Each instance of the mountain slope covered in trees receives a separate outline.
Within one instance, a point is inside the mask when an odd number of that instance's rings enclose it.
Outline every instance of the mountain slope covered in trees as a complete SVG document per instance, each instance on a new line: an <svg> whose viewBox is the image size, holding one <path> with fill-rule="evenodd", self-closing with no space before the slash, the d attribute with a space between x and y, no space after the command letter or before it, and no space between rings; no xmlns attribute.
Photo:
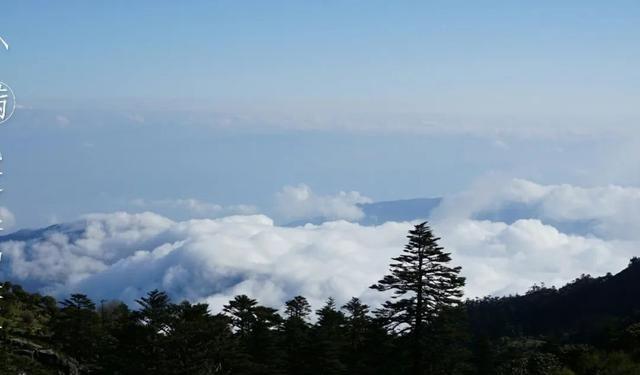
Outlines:
<svg viewBox="0 0 640 375"><path fill-rule="evenodd" d="M640 374L640 260L633 258L627 268L618 274L594 278L585 275L559 289L536 286L523 296L493 297L460 302L458 290L465 280L457 276L459 269L448 267L449 258L428 228L417 226L411 232L404 252L392 261L390 273L373 286L380 290L395 290L397 298L392 298L380 309L369 307L357 298L338 302L330 298L315 312L303 296L292 297L281 312L245 295L236 296L219 311L213 311L205 304L172 301L166 293L155 290L137 300L138 308L133 310L118 301L92 301L84 295L75 294L62 301L24 291L20 286L5 282L0 290L0 374L499 374L546 374L553 375Z"/></svg>

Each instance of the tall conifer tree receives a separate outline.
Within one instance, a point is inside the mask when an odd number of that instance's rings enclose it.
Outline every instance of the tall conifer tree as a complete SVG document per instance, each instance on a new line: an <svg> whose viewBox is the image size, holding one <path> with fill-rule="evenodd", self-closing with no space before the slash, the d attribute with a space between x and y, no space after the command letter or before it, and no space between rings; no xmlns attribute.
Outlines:
<svg viewBox="0 0 640 375"><path fill-rule="evenodd" d="M452 257L437 243L441 238L435 237L427 222L422 222L409 231L408 242L400 256L393 258L390 267L390 273L370 288L380 291L390 291L394 292L377 313L387 321L388 327L395 331L413 335L413 373L418 374L424 373L421 369L422 355L422 342L421 337L425 327L445 308L458 305L463 294L462 289L466 280L459 276L460 267L452 267L448 265Z"/></svg>

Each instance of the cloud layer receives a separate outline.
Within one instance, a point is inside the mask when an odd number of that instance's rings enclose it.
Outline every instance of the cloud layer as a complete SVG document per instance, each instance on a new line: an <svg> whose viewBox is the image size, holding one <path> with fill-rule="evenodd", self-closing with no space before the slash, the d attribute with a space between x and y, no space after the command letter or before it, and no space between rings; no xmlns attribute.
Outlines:
<svg viewBox="0 0 640 375"><path fill-rule="evenodd" d="M448 197L433 215L438 219L452 221L474 218L491 218L495 221L511 222L517 219L528 218L535 218L560 228L564 231L573 232L605 239L640 240L640 188L615 186L593 187L588 188L569 185L541 185L522 179L502 180L493 178L479 181L468 191Z"/></svg>
<svg viewBox="0 0 640 375"><path fill-rule="evenodd" d="M389 223L379 227L366 227L344 221L331 222L318 226L291 228L275 226L271 219L263 215L243 216L174 222L156 214L148 213L138 214L117 213L88 216L77 231L74 227L54 229L34 242L13 241L1 243L0 248L7 260L4 276L55 294L65 294L77 289L98 298L118 298L130 302L152 288L166 289L177 299L207 300L218 307L237 293L247 293L258 297L265 303L278 306L288 297L301 293L318 302L330 295L343 299L366 292L366 287L384 272L388 258L401 246L407 224Z"/></svg>
<svg viewBox="0 0 640 375"><path fill-rule="evenodd" d="M181 199L170 199L154 200L136 199L131 202L134 206L144 209L163 212L170 214L181 216L187 215L190 218L215 218L233 215L249 215L258 213L258 208L252 205L230 205L224 206L219 204L202 201L194 198L183 198Z"/></svg>
<svg viewBox="0 0 640 375"><path fill-rule="evenodd" d="M367 288L385 273L390 259L401 251L410 223L388 222L378 226L366 226L342 220L295 227L277 226L269 217L262 215L229 216L224 218L175 221L154 213L119 213L91 215L76 223L53 227L28 239L0 242L3 259L0 276L58 296L78 291L87 293L96 299L119 298L129 303L153 288L166 290L175 298L209 302L216 309L236 294L245 293L259 298L262 303L277 306L296 294L303 294L317 304L331 295L342 301L356 295L375 305L381 298ZM561 285L585 272L597 275L621 270L637 252L640 241L634 228L638 227L636 211L640 205L640 189L613 186L593 188L584 188L565 185L540 185L521 179L475 185L470 191L447 198L433 217L432 223L444 246L453 253L454 262L462 266L467 279L467 297L522 292L535 283L544 282L548 285ZM317 197L305 186L283 189L282 202L290 199L291 215L360 217L350 206L365 199L357 193L344 193L331 197ZM575 229L576 223L584 224L580 230L562 230L563 226ZM326 204L325 211L318 211L322 204Z"/></svg>
<svg viewBox="0 0 640 375"><path fill-rule="evenodd" d="M371 203L371 199L366 197L355 191L346 192L342 191L335 195L318 195L314 193L310 187L304 184L300 184L296 186L285 186L276 196L276 212L286 221L290 221L304 219L323 218L329 220L334 220L341 219L349 221L355 221L363 218L364 214L358 204Z"/></svg>

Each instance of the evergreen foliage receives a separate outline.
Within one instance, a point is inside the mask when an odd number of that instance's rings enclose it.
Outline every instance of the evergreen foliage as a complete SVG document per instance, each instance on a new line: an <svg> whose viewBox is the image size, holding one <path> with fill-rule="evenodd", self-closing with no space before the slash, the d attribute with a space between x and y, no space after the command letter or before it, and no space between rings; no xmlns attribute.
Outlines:
<svg viewBox="0 0 640 375"><path fill-rule="evenodd" d="M393 294L381 310L373 311L358 298L338 302L330 298L314 313L306 297L297 296L286 302L283 314L245 295L236 296L219 311L212 311L206 303L172 302L168 294L155 290L137 300L138 307L132 309L117 301L100 301L98 305L83 294L74 294L59 303L52 298L26 292L18 285L5 282L0 290L0 374L56 375L61 374L116 374L277 375L328 374L381 375L409 374L448 375L588 375L640 375L640 263L636 258L620 274L594 278L586 275L559 289L537 286L524 296L490 297L461 303L459 268L449 266L450 256L441 249L426 223L412 229L405 251L393 260L390 274L384 277L374 288Z"/></svg>
<svg viewBox="0 0 640 375"><path fill-rule="evenodd" d="M433 367L431 362L424 364L424 332L431 328L444 310L459 305L465 279L459 276L461 268L447 265L451 260L450 255L437 243L441 238L435 237L427 222L422 222L409 231L408 242L400 256L394 258L390 266L390 273L370 288L383 292L392 291L393 293L377 312L392 330L401 334L410 334L412 339L411 345L413 374L422 374Z"/></svg>

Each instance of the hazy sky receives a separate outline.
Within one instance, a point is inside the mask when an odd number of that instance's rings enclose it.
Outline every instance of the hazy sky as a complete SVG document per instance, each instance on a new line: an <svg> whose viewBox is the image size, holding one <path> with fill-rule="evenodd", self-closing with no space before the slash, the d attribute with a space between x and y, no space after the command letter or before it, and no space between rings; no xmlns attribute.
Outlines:
<svg viewBox="0 0 640 375"><path fill-rule="evenodd" d="M4 158L3 194L0 203L14 213L17 227L43 225L89 212L131 209L134 200L197 199L222 205L251 204L268 210L275 193L284 186L306 183L322 194L354 189L375 200L444 195L467 188L475 179L493 173L547 183L639 185L637 121L640 117L640 4L636 1L441 1L322 1L312 2L290 1L64 1L14 1L0 5L0 35L11 45L10 51L0 51L0 80L12 86L20 107L11 121L0 128L0 150Z"/></svg>
<svg viewBox="0 0 640 375"><path fill-rule="evenodd" d="M0 36L10 44L9 52L0 48L0 81L12 86L19 107L10 121L0 126L2 164L0 216L7 231L75 220L83 214L85 219L12 241L0 241L0 276L44 293L86 292L97 300L117 297L130 302L154 288L166 289L175 297L221 305L234 294L246 293L276 308L294 294L309 296L315 305L333 294L340 303L354 295L376 304L366 287L379 278L404 243L409 222L365 226L353 222L364 215L359 203L417 197L445 197L430 221L468 280L467 297L522 292L537 281L559 286L586 272L596 275L620 271L640 249L640 11L639 1L165 1L13 0L0 3ZM289 227L281 224L319 217L332 219L320 225Z"/></svg>

